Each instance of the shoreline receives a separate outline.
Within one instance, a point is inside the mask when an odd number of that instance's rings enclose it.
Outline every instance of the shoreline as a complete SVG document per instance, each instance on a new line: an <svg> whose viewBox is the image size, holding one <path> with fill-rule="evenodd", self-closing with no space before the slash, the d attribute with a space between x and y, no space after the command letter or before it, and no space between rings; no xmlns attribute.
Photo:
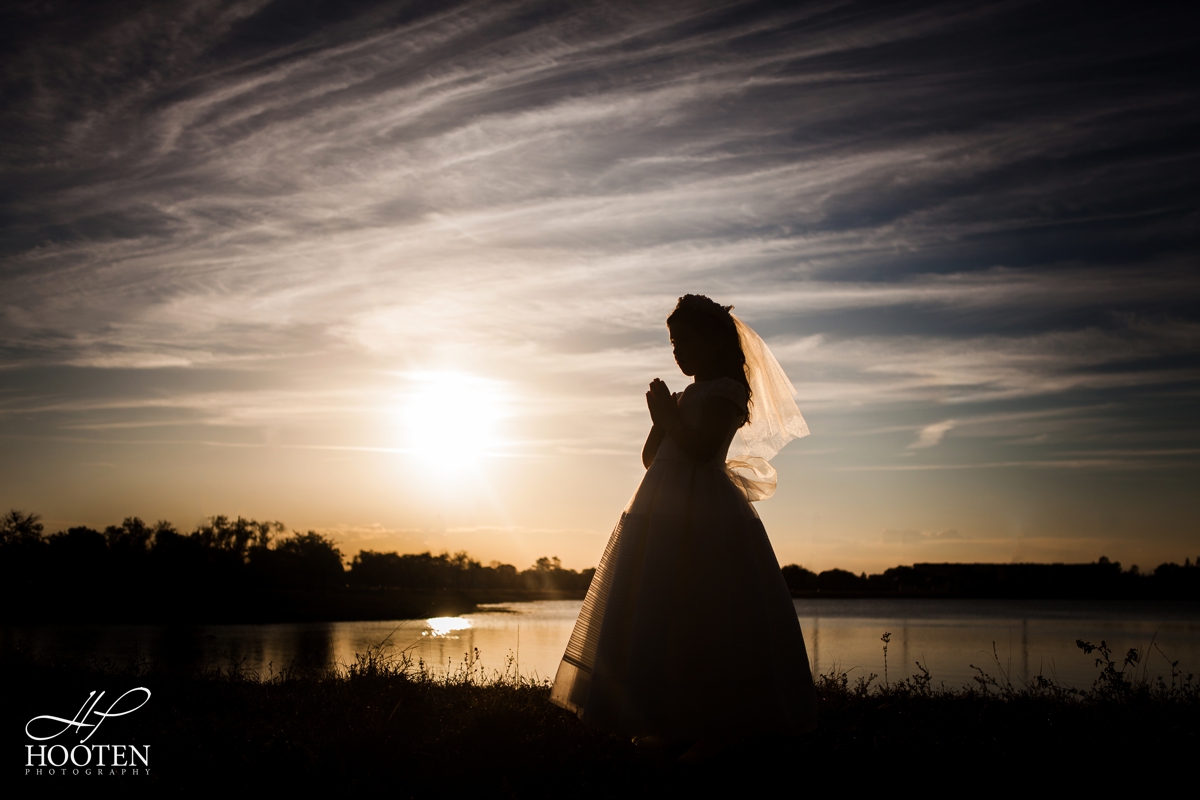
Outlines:
<svg viewBox="0 0 1200 800"><path fill-rule="evenodd" d="M1002 780L1046 780L1047 773L1077 780L1082 768L1110 778L1125 764L1132 773L1149 763L1186 764L1200 741L1200 688L1193 677L1173 676L1170 687L1130 678L1129 668L1107 658L1090 690L1073 690L1047 680L1021 689L982 672L975 685L947 691L928 673L888 682L875 675L852 682L844 672L817 677L818 729L804 736L746 736L704 765L679 765L671 748L648 752L624 738L591 727L549 702L547 685L506 674L486 675L471 663L446 676L434 676L409 662L367 653L343 671L295 670L260 679L239 669L182 671L41 660L12 647L0 649L0 675L22 690L12 697L4 735L9 752L25 754L24 722L39 714L58 713L99 689L115 696L139 686L149 696L144 708L107 723L95 742L149 746L150 773L105 775L106 785L225 789L252 786L275 790L326 788L387 790L402 797L429 797L463 785L520 797L668 796L723 784L744 794L751 782L777 793L779 777L808 783L807 768L821 764L820 782L847 787L866 776L884 778L908 775L936 753L940 774L1002 767ZM95 777L25 773L31 791L47 780L86 780L95 787ZM1120 761L1113 761L1114 735L1120 742Z"/></svg>
<svg viewBox="0 0 1200 800"><path fill-rule="evenodd" d="M132 593L110 593L85 606L25 596L0 599L0 620L4 624L256 624L322 622L378 621L453 616L476 612L481 605L548 600L582 600L586 592L575 590L474 589L443 589L349 588L337 590L291 590L225 591L209 589L201 593L151 598Z"/></svg>
<svg viewBox="0 0 1200 800"><path fill-rule="evenodd" d="M559 600L584 600L584 590L468 589L345 588L331 590L271 590L224 592L213 589L185 596L147 598L137 593L112 593L82 607L78 603L31 600L28 596L0 598L0 625L79 624L112 625L137 624L164 625L220 625L410 620L478 613L481 606ZM1103 597L1035 597L911 594L878 594L854 592L791 592L792 599L809 602L870 601L901 604L931 602L945 603L952 609L958 602L975 614L980 607L1044 603L1101 604L1112 609L1150 607L1200 612L1200 602L1192 599Z"/></svg>

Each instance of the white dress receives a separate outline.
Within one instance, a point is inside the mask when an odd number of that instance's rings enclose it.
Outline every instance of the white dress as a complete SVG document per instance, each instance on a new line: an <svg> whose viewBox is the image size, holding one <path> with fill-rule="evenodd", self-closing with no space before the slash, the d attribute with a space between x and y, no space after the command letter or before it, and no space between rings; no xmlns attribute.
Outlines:
<svg viewBox="0 0 1200 800"><path fill-rule="evenodd" d="M698 738L709 735L798 734L813 730L816 719L815 693L806 650L793 602L762 524L753 507L726 472L725 454L738 426L735 421L716 457L701 463L666 438L612 534L588 592L553 685L551 701L576 713L587 723L623 734ZM724 378L694 383L676 397L683 424L698 429L705 398L718 395L746 410L746 391L738 382Z"/></svg>

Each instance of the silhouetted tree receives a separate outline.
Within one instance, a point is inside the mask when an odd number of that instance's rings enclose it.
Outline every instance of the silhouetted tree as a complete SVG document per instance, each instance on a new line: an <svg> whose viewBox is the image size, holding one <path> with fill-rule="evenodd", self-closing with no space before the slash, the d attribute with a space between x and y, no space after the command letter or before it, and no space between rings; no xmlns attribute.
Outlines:
<svg viewBox="0 0 1200 800"><path fill-rule="evenodd" d="M344 585L345 581L341 552L332 540L310 530L276 542L274 547L256 546L250 549L249 565L252 574L267 586L297 588L331 588Z"/></svg>
<svg viewBox="0 0 1200 800"><path fill-rule="evenodd" d="M427 589L487 589L576 590L587 588L594 573L593 568L579 572L563 569L558 557L542 557L528 570L519 573L513 566L493 561L487 568L463 552L434 556L429 552L417 554L380 553L373 551L361 551L352 561L348 577L352 584L364 586L385 586Z"/></svg>
<svg viewBox="0 0 1200 800"><path fill-rule="evenodd" d="M109 549L115 552L136 553L147 553L154 537L156 529L148 526L138 517L127 517L120 526L111 525L106 528L104 533ZM160 521L157 526L169 526L169 523Z"/></svg>
<svg viewBox="0 0 1200 800"><path fill-rule="evenodd" d="M832 569L821 572L817 577L818 591L845 592L857 592L865 589L867 581L846 570L840 569Z"/></svg>
<svg viewBox="0 0 1200 800"><path fill-rule="evenodd" d="M781 569L790 592L810 592L817 590L817 574L799 565L791 564Z"/></svg>
<svg viewBox="0 0 1200 800"><path fill-rule="evenodd" d="M163 520L151 526L135 516L99 531L81 525L46 536L38 515L13 509L0 518L0 612L13 619L89 614L103 619L110 609L154 609L153 615L173 619L176 612L189 619L215 615L225 619L271 615L279 604L295 603L294 590L328 590L347 585L432 590L479 590L586 591L596 570L566 570L557 556L542 556L523 572L496 560L485 566L465 552L401 554L361 551L346 569L334 540L313 531L285 536L282 523L216 515L185 535ZM1160 598L1200 599L1200 565L1192 560L1161 565L1150 574L1102 557L1092 564L982 564L922 563L892 568L871 576L834 568L818 574L795 564L783 567L783 577L793 593L926 597Z"/></svg>
<svg viewBox="0 0 1200 800"><path fill-rule="evenodd" d="M268 547L274 534L281 533L287 529L281 522L260 522L239 517L231 522L227 516L213 516L207 524L198 528L193 534L205 547L215 551L226 552L244 561L248 560L250 547Z"/></svg>
<svg viewBox="0 0 1200 800"><path fill-rule="evenodd" d="M12 544L24 544L39 543L44 529L39 516L31 513L26 513L13 509L0 518L0 546Z"/></svg>

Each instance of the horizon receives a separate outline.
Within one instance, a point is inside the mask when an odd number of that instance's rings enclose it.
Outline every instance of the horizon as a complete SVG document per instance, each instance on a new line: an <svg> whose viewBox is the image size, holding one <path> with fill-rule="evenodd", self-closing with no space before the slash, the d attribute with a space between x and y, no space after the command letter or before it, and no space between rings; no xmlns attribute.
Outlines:
<svg viewBox="0 0 1200 800"><path fill-rule="evenodd" d="M871 573L906 563L1180 563L1200 552L1200 429L1193 417L1200 381L1199 92L1188 68L1200 38L1181 7L1148 12L1009 3L779 6L767 3L446 3L431 12L380 3L299 11L259 0L166 7L84 2L70 14L31 7L5 10L0 213L0 508L40 514L47 531L111 525L128 516L172 520L185 532L215 515L278 520L334 538L345 551L457 552L518 565L556 554L571 569L593 568L643 471L639 456L649 424L643 393L655 376L682 390L664 323L679 295L700 292L728 305L767 342L791 379L811 433L778 454L779 493L757 506L780 563Z"/></svg>
<svg viewBox="0 0 1200 800"><path fill-rule="evenodd" d="M343 566L349 568L361 553L409 556L430 556L436 559L464 557L482 567L510 566L522 569L519 565L506 564L494 559L486 563L464 550L453 552L446 550L436 553L429 549L402 552L397 550L387 551L362 548L357 553L341 550L343 544L327 533L290 529L278 520L258 520L217 516L203 521L213 525L220 521L237 523L246 522L252 527L264 525L270 528L279 527L271 535L268 547L272 548L289 539L315 534L319 535L330 545L339 549ZM1018 565L1041 566L1085 566L1108 565L1121 569L1122 563L1102 555L1091 561L1079 562L1014 561L1006 562L918 562L895 564L872 576L897 568L928 566L997 566ZM97 534L106 534L106 529L112 528L119 529L128 522L140 523L156 535L160 527L165 526L176 534L188 536L196 532L200 526L192 531L176 526L168 520L160 520L150 523L135 517L126 517L122 524L93 528L89 526L74 526L70 529L53 531L41 530L40 537L43 541L75 531L90 531ZM563 565L557 555L543 554L523 570L534 570L542 568L542 561L553 565L554 569L582 572L595 569L595 565L580 568ZM830 570L865 576L867 571L858 572L834 566L823 570L811 570L803 564L785 564L780 561L780 567L799 567L814 574ZM39 527L44 527L39 515L12 509L6 516L24 517L26 522ZM1153 569L1143 570L1139 564L1130 564L1121 571L1128 573L1147 575L1153 574ZM1183 565L1174 560L1154 566L1193 566L1190 556L1185 556ZM1195 565L1200 567L1200 556L1196 557ZM153 546L153 537L147 541L147 546Z"/></svg>

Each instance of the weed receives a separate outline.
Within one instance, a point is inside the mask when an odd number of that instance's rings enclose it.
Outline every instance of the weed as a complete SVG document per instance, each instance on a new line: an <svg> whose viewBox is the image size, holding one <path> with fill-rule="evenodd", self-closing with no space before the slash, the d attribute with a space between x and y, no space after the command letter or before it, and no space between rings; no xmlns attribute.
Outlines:
<svg viewBox="0 0 1200 800"><path fill-rule="evenodd" d="M885 631L881 638L883 645L884 673L884 684L885 686L889 685L888 676L887 658L888 646L890 641L891 633Z"/></svg>

